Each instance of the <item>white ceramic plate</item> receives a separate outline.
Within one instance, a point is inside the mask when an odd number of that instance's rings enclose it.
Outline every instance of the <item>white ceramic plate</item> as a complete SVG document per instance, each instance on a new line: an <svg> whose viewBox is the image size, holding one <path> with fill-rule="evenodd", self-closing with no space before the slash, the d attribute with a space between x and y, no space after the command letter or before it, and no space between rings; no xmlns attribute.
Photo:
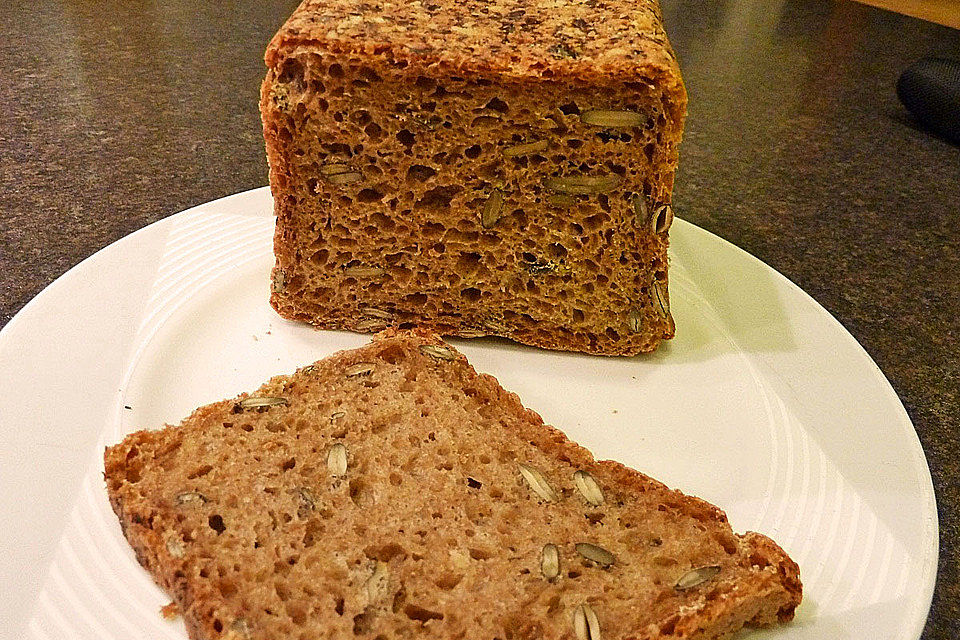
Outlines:
<svg viewBox="0 0 960 640"><path fill-rule="evenodd" d="M850 335L814 301L769 267L707 232L678 219L672 231L671 294L679 335L650 357L612 359L543 351L494 340L454 341L479 370L493 374L547 420L602 457L614 458L725 508L736 531L757 530L775 538L800 564L806 597L792 625L744 634L749 638L914 640L919 636L930 605L937 561L937 519L931 480L919 442L902 405L880 371ZM12 638L95 640L186 638L182 622L162 620L158 609L168 601L136 562L107 503L100 470L103 447L135 429L179 421L196 406L255 388L262 380L368 340L355 334L316 331L278 318L267 303L273 222L269 191L258 189L196 207L150 226L92 256L52 284L0 332L0 530L3 597L0 601L0 631Z"/></svg>

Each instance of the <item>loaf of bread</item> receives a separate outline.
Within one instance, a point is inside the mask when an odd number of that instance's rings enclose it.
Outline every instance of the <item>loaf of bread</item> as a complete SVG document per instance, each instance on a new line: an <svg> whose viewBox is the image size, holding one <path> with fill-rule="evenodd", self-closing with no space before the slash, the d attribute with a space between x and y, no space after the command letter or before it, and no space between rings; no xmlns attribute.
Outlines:
<svg viewBox="0 0 960 640"><path fill-rule="evenodd" d="M671 196L687 100L676 58L667 40L656 0L585 2L574 0L443 0L366 4L343 0L305 0L276 35L266 51L267 74L261 90L261 111L277 221L271 303L282 316L325 328L374 333L387 327L427 327L443 335L504 337L540 347L610 355L630 355L651 350L674 333L667 286L667 233L673 216Z"/></svg>
<svg viewBox="0 0 960 640"><path fill-rule="evenodd" d="M721 510L612 461L599 462L530 410L489 375L478 374L455 349L428 334L388 332L363 348L342 352L289 375L273 378L254 393L200 408L178 426L134 433L105 452L105 477L110 500L137 558L179 605L192 640L299 640L305 638L464 638L608 640L678 638L705 640L727 637L745 625L764 625L791 620L802 595L797 567L775 543L760 534L735 535Z"/></svg>

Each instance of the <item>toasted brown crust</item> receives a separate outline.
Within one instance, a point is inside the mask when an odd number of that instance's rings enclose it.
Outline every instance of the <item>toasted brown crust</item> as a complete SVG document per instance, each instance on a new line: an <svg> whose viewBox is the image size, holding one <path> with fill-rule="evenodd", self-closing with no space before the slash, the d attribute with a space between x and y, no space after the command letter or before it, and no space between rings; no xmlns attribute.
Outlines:
<svg viewBox="0 0 960 640"><path fill-rule="evenodd" d="M338 589L343 616L373 627L355 634L361 638L411 629L375 626L410 623L401 610L375 609L382 618L368 618L353 589L362 588L364 553L388 565L395 593L417 594L419 608L407 606L407 616L430 616L433 607L448 617L427 621L434 637L476 636L478 629L456 619L453 610L490 611L483 632L534 633L546 638L572 637L567 608L585 599L599 609L605 637L644 640L667 637L709 640L727 637L745 625L763 626L790 620L802 596L797 565L773 542L760 534L733 535L722 510L704 501L666 488L662 483L612 461L595 462L591 454L548 425L489 375L477 374L458 353L453 361L435 361L420 351L420 346L443 344L426 333L387 333L366 347L338 354L289 376L275 377L253 395L286 396L291 405L254 412L237 410L239 398L199 408L179 426L135 433L105 451L105 475L110 502L139 561L179 605L192 640L295 637L301 608L275 618L282 601L258 586L284 580L283 566L272 563L294 550L317 593L315 604L304 604L332 634L345 621L320 605L330 597L325 589ZM599 541L624 561L608 572L585 566L579 578L564 576L554 585L516 571L532 563L541 542L517 563L495 545L477 544L489 554L456 571L463 573L464 589L438 590L425 577L446 575L454 566L434 552L421 559L409 536L373 522L407 522L400 529L416 528L419 516L403 516L404 502L391 500L359 510L326 479L323 454L331 436L324 408L303 409L318 399L357 415L362 406L337 396L338 378L351 365L370 361L385 370L364 379L377 388L415 374L428 414L460 416L460 424L431 427L439 443L470 442L469 415L443 397L464 392L463 401L490 414L493 422L482 428L489 452L468 448L452 469L478 464L473 456L486 455L493 464L469 472L486 488L499 487L498 505L478 500L476 491L436 482L444 473L425 476L415 494L427 504L446 504L456 513L509 508L511 523L547 541L554 535ZM376 494L399 490L370 456L372 441L393 442L419 432L405 417L396 422L397 435L377 427L384 408L332 437L350 446L352 478ZM514 462L496 462L509 451L537 464L561 493L561 502L549 506L553 525L538 520L543 509L522 482L510 480ZM313 491L306 523L293 509L292 520L267 534L257 525L266 510L278 519L307 476ZM570 469L587 469L603 487L608 500L600 513L589 509L565 478ZM302 547L315 509L341 509L334 539L323 539L324 550ZM500 536L504 546L518 546L516 530L503 517L471 518L466 527L478 541ZM684 566L719 565L723 571L706 586L678 593L671 585ZM335 571L332 550L370 545L358 558L359 583L353 569L330 582L329 571ZM386 543L377 536L386 533L405 548L406 560L377 555ZM183 490L202 493L205 499L185 509L174 499ZM655 540L657 547L623 546L617 531L636 531L629 540ZM523 620L497 613L528 597ZM432 521L438 530L457 531L455 539L464 540L463 524L453 525L445 519ZM610 527L584 524L581 510L605 517ZM479 589L508 601L477 600ZM351 542L353 526L365 528L359 543ZM252 493L248 487L274 487L268 494ZM422 461L423 474L436 463L429 456ZM564 565L576 570L575 561L565 554ZM312 442L316 459L303 457ZM251 450L263 461L253 462L244 451ZM279 475L275 465L291 456ZM407 373L392 377L388 367ZM450 386L436 382L441 372ZM632 600L620 604L621 591Z"/></svg>
<svg viewBox="0 0 960 640"><path fill-rule="evenodd" d="M407 62L415 71L434 69L445 75L469 74L524 81L557 78L589 84L621 83L653 78L682 88L678 63L665 32L659 5L655 0L631 2L540 2L529 0L391 3L368 5L345 0L305 0L272 40L264 56L267 66L275 69L283 57L297 47L321 48L334 53L372 57L381 56L396 62Z"/></svg>
<svg viewBox="0 0 960 640"><path fill-rule="evenodd" d="M322 328L374 333L384 328L420 326L444 335L494 335L541 347L609 355L631 355L651 351L675 333L667 289L668 230L650 222L658 209L671 203L687 97L675 57L664 33L657 3L489 2L470 0L464 3L401 3L375 7L345 2L304 2L273 39L265 57L268 68L260 103L277 222L271 303L282 316ZM550 181L584 177L616 183L592 193L555 193ZM582 119L582 113L600 110L632 113L639 119L630 125L609 126ZM509 150L528 144L547 145L515 158ZM494 222L482 220L488 207L497 209Z"/></svg>

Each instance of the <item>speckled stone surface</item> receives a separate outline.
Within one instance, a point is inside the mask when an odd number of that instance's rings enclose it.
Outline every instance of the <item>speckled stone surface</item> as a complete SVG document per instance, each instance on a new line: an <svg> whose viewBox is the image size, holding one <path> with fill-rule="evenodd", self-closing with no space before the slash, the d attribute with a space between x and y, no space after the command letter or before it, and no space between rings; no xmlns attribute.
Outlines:
<svg viewBox="0 0 960 640"><path fill-rule="evenodd" d="M790 0L774 4L741 0L663 0L663 12L670 38L680 57L691 101L675 196L678 214L747 250L797 283L843 323L883 370L909 411L927 455L938 497L941 539L940 573L924 640L960 638L960 278L960 148L915 128L892 90L899 72L922 55L960 56L960 32L846 1ZM241 0L228 11L209 2L130 3L35 0L0 5L0 326L61 273L102 247L143 226L195 204L265 184L266 170L257 106L264 46L297 2Z"/></svg>

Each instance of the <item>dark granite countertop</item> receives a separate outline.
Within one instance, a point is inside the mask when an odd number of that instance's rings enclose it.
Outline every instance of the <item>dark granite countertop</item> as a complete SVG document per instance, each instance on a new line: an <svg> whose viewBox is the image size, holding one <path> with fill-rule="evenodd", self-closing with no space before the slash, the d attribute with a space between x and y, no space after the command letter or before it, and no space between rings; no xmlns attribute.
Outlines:
<svg viewBox="0 0 960 640"><path fill-rule="evenodd" d="M839 319L881 367L907 408L927 456L939 502L941 561L933 606L923 639L960 638L960 240L960 148L914 127L892 91L900 70L918 58L930 54L960 56L960 32L846 1L800 0L766 3L737 0L662 0L669 32L680 57L690 96L690 109L675 197L678 214L745 249L790 278ZM99 249L141 227L193 205L267 183L257 107L264 44L295 6L296 0L241 0L226 10L215 3L174 1L143 3L34 0L2 4L0 16L0 326L59 275Z"/></svg>

